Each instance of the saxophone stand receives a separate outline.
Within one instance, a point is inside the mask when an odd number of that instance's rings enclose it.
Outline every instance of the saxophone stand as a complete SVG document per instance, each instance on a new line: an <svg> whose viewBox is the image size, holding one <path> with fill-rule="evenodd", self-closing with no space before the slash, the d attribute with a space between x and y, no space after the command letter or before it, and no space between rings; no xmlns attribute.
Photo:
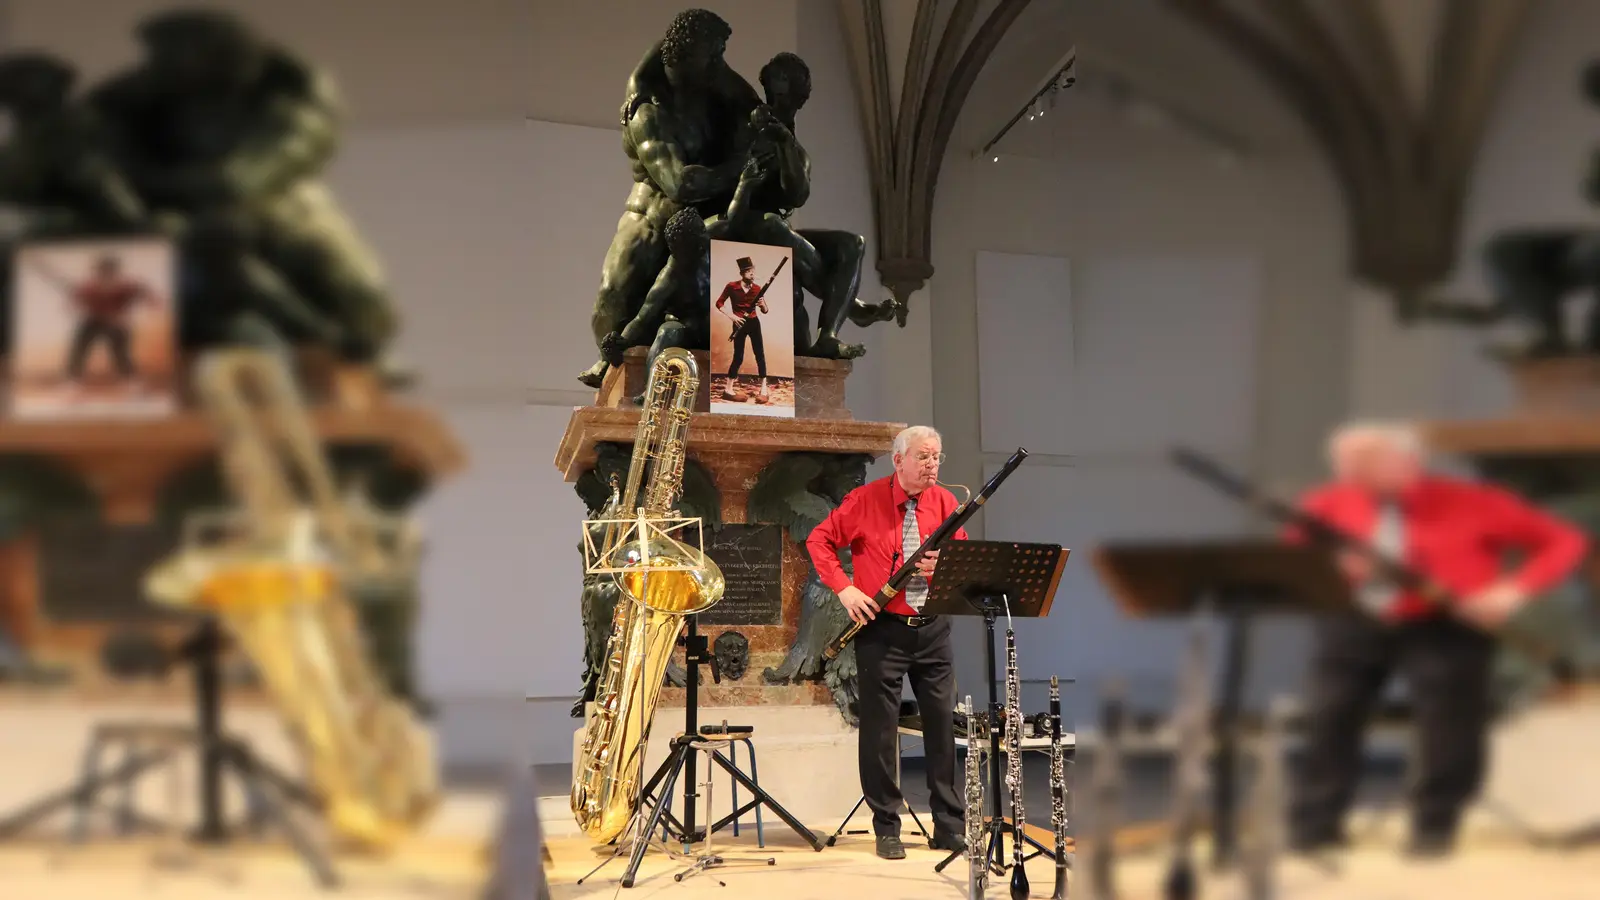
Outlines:
<svg viewBox="0 0 1600 900"><path fill-rule="evenodd" d="M697 615L688 615L686 631L679 642L685 647L686 688L684 732L673 739L671 750L641 791L641 801L630 828L635 829L630 858L620 883L623 888L633 888L646 850L660 830L663 849L668 842L680 842L686 855L690 846L705 840L707 846L688 868L677 873L673 879L680 882L695 872L736 864L776 865L775 857L756 860L730 860L710 853L710 835L734 822L738 817L762 805L775 814L819 853L824 843L724 755L713 749L709 758L752 794L753 799L703 829L697 827L697 754L711 749L707 742L747 737L754 731L749 726L711 726L701 730L698 721L699 666L707 665L715 683L720 683L720 674L707 638L697 633ZM678 819L669 808L680 777L683 781L683 819ZM623 852L620 842L617 851L576 883L581 884ZM705 784L709 789L711 770Z"/></svg>
<svg viewBox="0 0 1600 900"><path fill-rule="evenodd" d="M189 836L197 844L222 844L231 841L230 828L223 822L223 774L229 770L240 779L248 804L247 827L256 832L269 823L280 827L292 847L323 888L338 887L340 880L329 859L289 815L290 804L320 812L321 802L301 786L260 759L243 740L225 734L221 729L222 683L220 656L227 642L215 617L204 615L191 636L166 661L190 665L194 681L195 722L193 726L170 726L154 723L100 724L86 754L83 776L74 784L40 799L0 822L0 838L10 837L66 808L75 810L70 839L78 843L85 839L88 813L105 792L119 788L123 794L116 816L120 831L127 832L135 824L164 831L165 824L152 821L132 810L132 797L141 779L161 767L176 764L179 749L192 748L198 757L200 823ZM107 743L123 743L126 757L121 765L108 771L100 769L100 756ZM135 755L134 746L159 742L161 748Z"/></svg>
<svg viewBox="0 0 1600 900"><path fill-rule="evenodd" d="M1015 827L1014 819L1002 817L1003 780L1002 770L1004 715L999 693L995 622L1000 614L1016 618L1039 618L1046 617L1070 551L1058 545L991 541L951 541L942 546L937 568L923 611L924 615L983 616L985 627L985 658L988 672L989 784L986 792L993 803L984 855L989 871L1002 876L1009 867L1005 846L1007 834L1016 842L1024 842L1035 851L1023 861L1042 855L1054 860L1054 852ZM940 872L968 852L958 849L936 865L935 872ZM977 752L978 736L967 733L967 753Z"/></svg>

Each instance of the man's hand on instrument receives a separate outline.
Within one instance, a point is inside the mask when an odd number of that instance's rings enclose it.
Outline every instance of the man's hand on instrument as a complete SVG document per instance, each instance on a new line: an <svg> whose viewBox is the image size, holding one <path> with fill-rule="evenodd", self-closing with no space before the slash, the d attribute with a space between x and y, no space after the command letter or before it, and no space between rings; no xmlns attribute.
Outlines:
<svg viewBox="0 0 1600 900"><path fill-rule="evenodd" d="M1496 582L1466 598L1460 611L1462 615L1482 627L1493 630L1499 627L1528 600L1527 591L1517 582L1508 579Z"/></svg>
<svg viewBox="0 0 1600 900"><path fill-rule="evenodd" d="M916 566L918 574L926 578L932 576L940 552L936 550L932 550L923 554L918 560Z"/></svg>
<svg viewBox="0 0 1600 900"><path fill-rule="evenodd" d="M852 584L838 594L839 600L849 614L852 621L861 625L865 625L873 619L878 612L878 608L867 594Z"/></svg>
<svg viewBox="0 0 1600 900"><path fill-rule="evenodd" d="M1374 573L1374 566L1370 557L1355 551L1344 551L1338 555L1336 561L1339 569L1347 579L1357 584L1365 583L1371 579Z"/></svg>

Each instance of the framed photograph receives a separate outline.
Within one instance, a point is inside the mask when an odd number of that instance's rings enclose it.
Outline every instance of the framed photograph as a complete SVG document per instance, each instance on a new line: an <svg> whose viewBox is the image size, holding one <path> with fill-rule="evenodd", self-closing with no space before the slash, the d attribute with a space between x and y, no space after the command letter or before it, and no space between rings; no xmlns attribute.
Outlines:
<svg viewBox="0 0 1600 900"><path fill-rule="evenodd" d="M794 370L793 269L791 247L712 240L710 254L710 366L709 381L711 413L789 417L795 416Z"/></svg>
<svg viewBox="0 0 1600 900"><path fill-rule="evenodd" d="M171 243L159 237L115 240L25 244L18 249L13 269L12 298L11 416L26 419L112 417L154 417L170 415L178 409L176 318L174 303L175 255Z"/></svg>

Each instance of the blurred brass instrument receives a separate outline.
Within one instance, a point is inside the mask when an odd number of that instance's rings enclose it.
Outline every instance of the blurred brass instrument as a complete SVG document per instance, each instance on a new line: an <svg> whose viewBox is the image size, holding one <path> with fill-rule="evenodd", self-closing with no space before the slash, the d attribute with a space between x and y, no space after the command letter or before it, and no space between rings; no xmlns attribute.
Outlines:
<svg viewBox="0 0 1600 900"><path fill-rule="evenodd" d="M331 468L288 368L278 356L265 351L240 349L209 352L196 366L193 387L217 432L223 473L238 506L220 513L196 515L186 522L183 546L146 575L145 593L159 603L214 612L257 669L302 754L313 792L321 799L331 833L356 847L377 851L390 847L434 808L440 795L433 738L406 704L391 694L371 663L355 609L346 592L359 583L413 577L421 542L406 520L349 504L338 494Z"/></svg>
<svg viewBox="0 0 1600 900"><path fill-rule="evenodd" d="M704 611L719 602L726 586L720 568L704 554L699 518L674 517L673 505L681 493L688 427L698 384L697 365L688 351L671 347L659 353L650 371L625 487L614 495L599 519L585 521L583 535L587 573L613 575L621 592L613 620L604 669L584 735L571 792L571 809L583 834L597 843L609 843L625 832L638 811L646 746L667 665L686 617ZM695 547L678 538L692 526ZM594 546L594 533L604 533L599 546Z"/></svg>

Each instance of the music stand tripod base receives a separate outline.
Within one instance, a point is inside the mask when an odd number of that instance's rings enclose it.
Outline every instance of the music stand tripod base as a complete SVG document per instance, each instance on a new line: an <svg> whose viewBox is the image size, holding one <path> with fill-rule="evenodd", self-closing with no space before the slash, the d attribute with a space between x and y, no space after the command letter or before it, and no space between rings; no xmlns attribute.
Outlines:
<svg viewBox="0 0 1600 900"><path fill-rule="evenodd" d="M1010 819L1002 815L1002 707L998 693L995 622L1000 615L1012 618L1041 618L1047 616L1070 551L1060 545L1022 542L957 540L944 544L923 612L930 615L982 616L985 623L985 656L988 677L989 795L993 813L989 818L985 855L988 870L1001 875L1008 867L1005 851L1005 836L1010 833L1015 841L1025 842L1036 851L1023 860L1042 855L1054 861L1053 852L1023 832L1019 833ZM934 868L939 872L966 852L954 851ZM968 734L968 752L972 752L975 735Z"/></svg>
<svg viewBox="0 0 1600 900"><path fill-rule="evenodd" d="M819 853L824 847L823 842L727 758L718 753L712 755L713 760L753 796L751 801L702 831L697 828L694 785L697 750L693 745L706 739L699 733L698 714L699 665L711 667L714 681L721 681L707 639L697 633L697 615L688 615L682 642L685 648L686 687L685 732L674 739L671 751L644 786L631 829L634 833L629 862L620 881L621 887L632 888L650 841L659 829L665 840L676 840L686 847L734 821L735 817L760 805L774 813ZM675 787L686 770L688 783L684 795L684 817L681 822L670 810ZM619 838L616 852L576 882L581 884L624 852L624 845Z"/></svg>

